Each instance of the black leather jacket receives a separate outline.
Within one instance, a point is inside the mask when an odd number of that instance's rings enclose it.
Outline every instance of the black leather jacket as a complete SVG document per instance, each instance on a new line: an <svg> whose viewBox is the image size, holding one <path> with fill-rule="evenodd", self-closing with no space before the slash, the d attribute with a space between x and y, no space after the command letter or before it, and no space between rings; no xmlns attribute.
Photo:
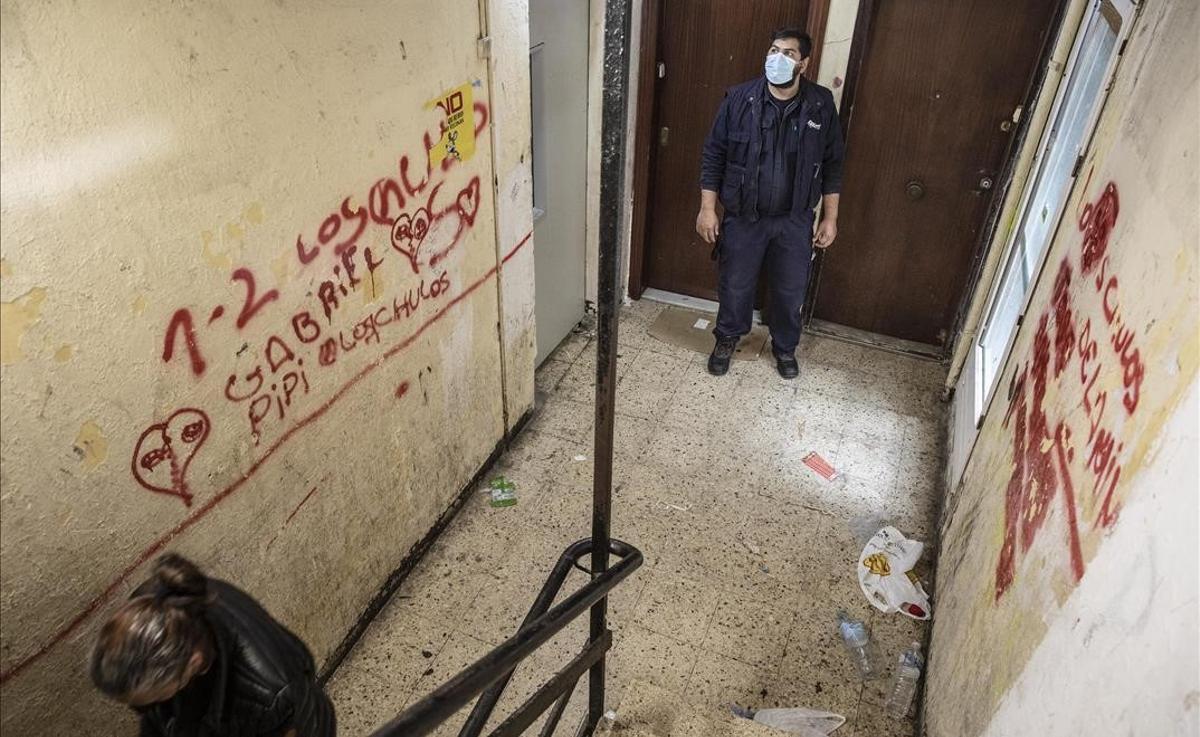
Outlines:
<svg viewBox="0 0 1200 737"><path fill-rule="evenodd" d="M215 598L208 608L208 619L216 641L216 657L213 666L170 700L141 710L141 737L281 737L294 729L297 737L333 737L336 733L333 706L315 679L315 666L311 653L303 642L271 617L252 597L226 582L210 578L209 587Z"/></svg>

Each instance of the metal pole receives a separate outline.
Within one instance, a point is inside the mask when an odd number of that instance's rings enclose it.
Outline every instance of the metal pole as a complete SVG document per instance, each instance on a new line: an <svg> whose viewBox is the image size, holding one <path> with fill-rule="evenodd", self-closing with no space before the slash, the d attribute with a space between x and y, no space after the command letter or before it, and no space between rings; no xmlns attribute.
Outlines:
<svg viewBox="0 0 1200 737"><path fill-rule="evenodd" d="M610 544L614 420L618 334L618 312L621 300L619 285L620 239L623 206L625 137L628 90L631 0L605 0L604 60L603 85L597 304L597 344L592 537L592 575L597 576L607 570ZM605 710L605 661L602 657L589 671L589 703L587 732L595 727ZM603 637L606 631L607 597L594 604L590 614L590 639L593 643Z"/></svg>

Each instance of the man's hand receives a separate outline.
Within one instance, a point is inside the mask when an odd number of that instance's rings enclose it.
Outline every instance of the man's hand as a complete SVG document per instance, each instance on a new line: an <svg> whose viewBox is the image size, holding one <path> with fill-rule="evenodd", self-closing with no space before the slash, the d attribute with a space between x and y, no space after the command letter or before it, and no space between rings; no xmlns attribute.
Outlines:
<svg viewBox="0 0 1200 737"><path fill-rule="evenodd" d="M837 227L836 220L826 218L821 220L817 228L814 238L814 243L818 248L823 249L827 248L835 241L837 234Z"/></svg>
<svg viewBox="0 0 1200 737"><path fill-rule="evenodd" d="M696 231L706 243L711 244L715 242L719 234L719 219L714 208L702 207L698 215L696 223Z"/></svg>

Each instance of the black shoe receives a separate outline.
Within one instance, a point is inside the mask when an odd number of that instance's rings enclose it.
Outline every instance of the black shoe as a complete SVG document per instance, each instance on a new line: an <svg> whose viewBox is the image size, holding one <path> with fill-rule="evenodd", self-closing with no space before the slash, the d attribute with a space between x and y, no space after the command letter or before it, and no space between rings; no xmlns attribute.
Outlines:
<svg viewBox="0 0 1200 737"><path fill-rule="evenodd" d="M714 348L708 359L707 369L710 374L716 376L723 376L728 372L731 360L740 338L717 338Z"/></svg>
<svg viewBox="0 0 1200 737"><path fill-rule="evenodd" d="M799 367L798 362L794 354L784 354L775 352L774 354L778 373L784 379L790 380L798 377L799 373Z"/></svg>

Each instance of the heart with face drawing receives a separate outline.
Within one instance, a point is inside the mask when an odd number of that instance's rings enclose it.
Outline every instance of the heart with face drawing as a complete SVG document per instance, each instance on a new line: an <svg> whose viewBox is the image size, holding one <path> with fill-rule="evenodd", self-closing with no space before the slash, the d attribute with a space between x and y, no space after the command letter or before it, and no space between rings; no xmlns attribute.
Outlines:
<svg viewBox="0 0 1200 737"><path fill-rule="evenodd" d="M420 248L429 230L431 218L428 210L424 206L411 215L403 213L394 220L391 235L391 244L394 249L407 257L415 273L419 273L419 254Z"/></svg>
<svg viewBox="0 0 1200 737"><path fill-rule="evenodd" d="M211 426L209 418L203 411L193 408L184 408L173 413L165 422L152 425L143 432L136 445L131 464L134 477L140 485L153 492L179 497L187 506L191 506L192 496L187 486L186 471L192 459L208 437Z"/></svg>

